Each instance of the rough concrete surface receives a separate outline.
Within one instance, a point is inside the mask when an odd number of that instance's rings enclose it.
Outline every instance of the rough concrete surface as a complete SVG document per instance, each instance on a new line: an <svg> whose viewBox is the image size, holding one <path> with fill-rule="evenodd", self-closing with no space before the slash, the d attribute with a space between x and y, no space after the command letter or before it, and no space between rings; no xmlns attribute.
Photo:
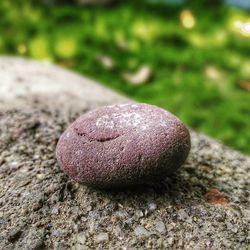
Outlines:
<svg viewBox="0 0 250 250"><path fill-rule="evenodd" d="M173 176L161 183L145 185L128 190L102 191L85 187L68 178L60 169L55 159L55 146L60 135L68 125L72 121L79 115L95 107L107 104L121 103L129 100L106 89L91 81L59 68L21 59L1 58L0 63L0 249L160 249L249 249L250 240L249 231L250 216L249 203L250 158L225 147L217 142L195 132L191 132L192 150L186 162Z"/></svg>

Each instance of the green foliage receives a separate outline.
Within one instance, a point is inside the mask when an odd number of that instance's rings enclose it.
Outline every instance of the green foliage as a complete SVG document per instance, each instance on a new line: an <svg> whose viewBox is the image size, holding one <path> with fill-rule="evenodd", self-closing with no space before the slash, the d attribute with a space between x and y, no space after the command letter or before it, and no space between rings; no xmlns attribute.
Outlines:
<svg viewBox="0 0 250 250"><path fill-rule="evenodd" d="M246 12L219 5L203 8L195 2L188 7L192 12L196 22L192 29L186 29L180 24L179 15L182 10L181 6L163 6L153 5L140 1L125 1L110 7L81 7L74 5L61 4L53 7L40 4L33 4L28 0L21 1L0 1L0 53L19 55L57 63L93 78L141 102L156 104L169 110L178 116L191 127L198 131L203 132L220 140L229 145L246 153L250 153L250 117L249 92L239 89L235 84L238 79L250 81L250 60L248 56L250 52L250 38L242 35L235 29L234 25L237 20L245 21L249 19ZM135 86L130 84L122 78L122 73L136 71L140 66L145 64L150 66L152 70L152 76L145 85ZM115 66L111 69L105 68L98 60L99 55L105 55L113 59Z"/></svg>

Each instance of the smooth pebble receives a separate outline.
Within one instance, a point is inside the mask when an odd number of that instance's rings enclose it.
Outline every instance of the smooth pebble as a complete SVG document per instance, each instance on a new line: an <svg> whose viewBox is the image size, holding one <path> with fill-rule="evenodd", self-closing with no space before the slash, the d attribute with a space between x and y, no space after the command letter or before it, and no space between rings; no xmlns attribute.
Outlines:
<svg viewBox="0 0 250 250"><path fill-rule="evenodd" d="M140 184L162 180L176 170L183 164L187 157L190 149L190 136L188 130L179 119L172 114L162 109L152 105L129 103L125 104L107 106L91 111L81 116L67 128L60 138L56 150L56 154L59 164L65 173L78 182L90 186L101 188L121 187Z"/></svg>

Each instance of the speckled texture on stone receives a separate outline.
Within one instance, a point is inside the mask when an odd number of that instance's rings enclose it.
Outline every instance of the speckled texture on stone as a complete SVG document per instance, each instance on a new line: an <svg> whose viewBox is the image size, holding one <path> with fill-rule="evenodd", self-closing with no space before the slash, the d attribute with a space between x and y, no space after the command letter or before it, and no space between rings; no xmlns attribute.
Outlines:
<svg viewBox="0 0 250 250"><path fill-rule="evenodd" d="M91 189L77 183L66 177L56 162L54 151L59 136L76 117L94 107L121 102L125 99L108 91L101 95L103 88L94 84L98 97L86 96L79 77L54 67L43 67L41 64L12 59L0 59L1 88L12 85L19 89L19 84L29 85L42 84L48 89L58 79L63 82L70 81L71 75L79 80L78 93L82 93L81 101L75 99L70 102L63 102L66 108L62 110L61 103L45 95L34 100L34 96L23 93L23 98L7 99L0 90L1 105L0 114L0 249L147 249L248 249L250 241L249 232L250 215L249 200L250 158L237 152L229 149L211 139L193 132L191 136L192 142L191 152L184 166L172 177L155 186L147 185L136 189L118 192L107 192ZM61 89L56 92L60 99L70 101L67 92ZM226 199L211 199L213 193ZM86 89L90 88L91 84L87 82ZM22 83L17 80L23 79Z"/></svg>
<svg viewBox="0 0 250 250"><path fill-rule="evenodd" d="M135 103L133 104L126 104L110 105L93 110L81 116L69 126L59 139L56 150L56 155L59 163L62 168L70 177L79 182L86 185L99 188L111 188L135 185L163 180L173 172L177 170L186 159L190 149L190 136L188 130L180 120L172 114L162 109L155 106L144 104Z"/></svg>

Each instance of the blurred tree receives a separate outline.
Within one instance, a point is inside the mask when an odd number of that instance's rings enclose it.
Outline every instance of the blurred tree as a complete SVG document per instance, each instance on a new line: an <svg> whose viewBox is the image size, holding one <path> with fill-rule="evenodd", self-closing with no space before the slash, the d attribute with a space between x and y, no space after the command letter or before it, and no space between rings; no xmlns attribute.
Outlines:
<svg viewBox="0 0 250 250"><path fill-rule="evenodd" d="M104 5L109 4L115 1L119 1L117 0L39 0L40 2L40 3L51 6L61 4L71 4L88 5ZM31 0L34 2L32 3L37 3L37 1L35 0Z"/></svg>
<svg viewBox="0 0 250 250"><path fill-rule="evenodd" d="M155 4L159 4L172 5L181 5L187 0L147 0L147 2Z"/></svg>

